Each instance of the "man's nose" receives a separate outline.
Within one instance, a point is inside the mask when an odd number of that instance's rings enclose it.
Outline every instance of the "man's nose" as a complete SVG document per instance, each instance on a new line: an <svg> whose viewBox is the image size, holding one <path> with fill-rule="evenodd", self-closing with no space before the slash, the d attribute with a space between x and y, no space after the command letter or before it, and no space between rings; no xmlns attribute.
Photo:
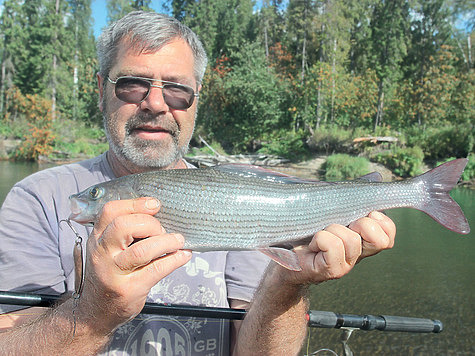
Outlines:
<svg viewBox="0 0 475 356"><path fill-rule="evenodd" d="M146 99L140 105L142 110L151 111L149 112L155 113L166 112L170 110L164 99L163 93L163 89L155 86L150 88L150 91Z"/></svg>

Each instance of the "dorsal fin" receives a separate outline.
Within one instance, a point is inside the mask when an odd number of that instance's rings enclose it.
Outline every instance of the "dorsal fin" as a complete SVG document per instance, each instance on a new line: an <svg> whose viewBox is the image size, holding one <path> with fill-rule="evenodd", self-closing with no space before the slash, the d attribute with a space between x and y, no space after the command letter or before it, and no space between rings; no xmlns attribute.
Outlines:
<svg viewBox="0 0 475 356"><path fill-rule="evenodd" d="M327 185L333 183L326 182L310 179L306 179L288 175L258 166L243 164L225 164L221 165L218 165L210 168L219 171L238 175L242 177L250 177L262 179L271 182L279 183L284 184L306 184Z"/></svg>
<svg viewBox="0 0 475 356"><path fill-rule="evenodd" d="M382 175L378 172L371 172L356 179L356 181L373 182L382 182L383 180L383 179Z"/></svg>

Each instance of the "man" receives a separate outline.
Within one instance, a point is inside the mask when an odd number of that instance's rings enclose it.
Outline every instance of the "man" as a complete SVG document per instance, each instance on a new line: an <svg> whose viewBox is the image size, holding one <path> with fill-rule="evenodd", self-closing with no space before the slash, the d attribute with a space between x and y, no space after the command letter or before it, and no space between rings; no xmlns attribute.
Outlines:
<svg viewBox="0 0 475 356"><path fill-rule="evenodd" d="M0 350L7 354L61 355L86 355L100 353L119 355L152 354L209 355L296 354L305 338L308 285L339 277L347 273L358 260L393 246L395 229L391 220L377 211L347 227L333 224L315 235L310 244L296 250L303 268L302 272L293 272L270 262L258 252L210 252L198 254L183 250L182 235L167 233L153 216L160 210L159 202L151 198L109 202L101 212L92 229L76 226L81 236L87 236L85 282L78 305L70 296L52 310L39 313L38 308L18 311L3 306L1 311L10 313L1 317ZM110 147L106 154L87 161L42 171L17 184L8 195L0 213L0 289L59 294L74 291L74 266L72 253L76 235L59 221L69 215L68 196L96 183L125 175L156 169L191 168L183 159L192 135L197 107L197 99L206 65L206 58L202 45L193 33L174 19L153 13L133 12L107 28L98 40L100 106ZM146 301L187 304L249 308L248 316L241 322L228 323L211 319L177 318L138 315ZM254 292L263 274L258 291Z"/></svg>

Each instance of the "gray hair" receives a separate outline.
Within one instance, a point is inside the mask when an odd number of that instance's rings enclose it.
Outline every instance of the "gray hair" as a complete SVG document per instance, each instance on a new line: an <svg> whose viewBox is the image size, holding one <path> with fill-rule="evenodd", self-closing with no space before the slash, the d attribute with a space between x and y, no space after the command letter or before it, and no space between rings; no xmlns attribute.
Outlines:
<svg viewBox="0 0 475 356"><path fill-rule="evenodd" d="M130 47L140 52L145 51L155 52L174 39L181 38L190 46L194 57L194 73L197 83L200 84L204 75L207 63L207 58L206 53L201 42L197 36L192 30L175 19L166 15L158 14L154 12L135 11L129 13L124 17L108 26L99 37L97 43L97 52L99 63L99 69L100 73L104 78L108 76L110 71L116 60L119 47L124 38L130 43Z"/></svg>

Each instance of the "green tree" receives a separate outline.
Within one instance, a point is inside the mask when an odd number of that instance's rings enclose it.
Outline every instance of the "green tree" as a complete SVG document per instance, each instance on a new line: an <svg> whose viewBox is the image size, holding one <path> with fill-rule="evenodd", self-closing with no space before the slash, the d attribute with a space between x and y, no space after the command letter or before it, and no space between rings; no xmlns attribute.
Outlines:
<svg viewBox="0 0 475 356"><path fill-rule="evenodd" d="M314 19L320 29L318 39L319 39L318 50L319 55L318 60L319 64L328 63L331 68L331 74L326 78L330 81L326 83L319 82L320 88L317 92L317 106L316 111L317 129L322 120L326 120L333 124L335 120L336 78L342 76L336 70L345 71L343 64L347 61L350 44L350 39L349 35L351 22L348 21L348 17L351 17L346 5L343 1L319 1L318 4L318 10ZM324 94L322 90L322 85L328 86L329 90Z"/></svg>
<svg viewBox="0 0 475 356"><path fill-rule="evenodd" d="M69 81L65 81L68 88L64 87L63 93L67 93L62 99L64 103L63 106L63 111L74 120L90 122L101 122L101 117L97 105L97 94L96 81L97 63L95 49L95 41L92 29L91 4L91 0L69 0L70 8L70 16L66 26L67 30L72 35L74 46L73 56L67 60Z"/></svg>
<svg viewBox="0 0 475 356"><path fill-rule="evenodd" d="M417 120L420 125L440 126L452 123L451 121L456 120L454 100L457 90L461 88L460 80L457 76L457 71L454 63L456 58L453 52L453 48L448 46L442 46L437 54L429 58L428 67L421 81L422 85L416 86L415 95L416 100L414 102Z"/></svg>
<svg viewBox="0 0 475 356"><path fill-rule="evenodd" d="M305 73L309 63L315 63L318 53L314 46L313 49L309 44L316 42L315 37L318 30L312 20L316 10L315 2L311 0L304 0L300 1L289 2L286 13L286 38L284 43L289 50L293 55L296 61L296 68L299 72L294 74L299 77L301 83L303 83L305 79Z"/></svg>
<svg viewBox="0 0 475 356"><path fill-rule="evenodd" d="M57 110L56 97L57 99L58 78L64 75L66 58L69 58L70 52L68 33L64 29L64 18L67 12L68 3L58 0L53 1L39 0L33 0L16 7L14 14L14 23L22 30L16 32L16 37L11 39L10 44L7 51L12 59L12 64L15 70L12 83L19 88L23 94L37 94L51 99L52 107L52 116L54 120Z"/></svg>
<svg viewBox="0 0 475 356"><path fill-rule="evenodd" d="M370 61L372 52L371 49L371 19L373 14L373 10L379 0L363 0L357 1L349 0L347 3L347 13L352 14L352 16L348 19L351 26L350 31L350 40L351 46L349 54L349 71L357 75L364 73L369 68L371 68Z"/></svg>
<svg viewBox="0 0 475 356"><path fill-rule="evenodd" d="M224 148L231 152L254 151L259 147L264 136L283 128L287 130L291 129L288 117L289 98L288 82L267 65L264 49L258 43L245 45L233 58L221 57L205 77L203 93L200 106L198 122L206 135L221 143Z"/></svg>
<svg viewBox="0 0 475 356"><path fill-rule="evenodd" d="M372 56L369 60L370 65L375 68L378 78L378 98L376 114L374 118L374 131L383 122L385 106L385 101L391 94L394 89L393 85L401 78L401 70L400 65L405 55L407 50L406 46L409 21L409 6L406 0L385 0L376 3L373 12L371 20L371 50Z"/></svg>
<svg viewBox="0 0 475 356"><path fill-rule="evenodd" d="M95 96L95 45L92 33L91 19L90 0L32 0L20 5L16 2L9 1L5 3L5 11L2 15L2 24L5 28L3 39L4 47L2 61L3 74L2 85L3 90L14 85L19 88L23 95L36 94L45 98L49 98L52 106L51 114L53 119L58 115L63 115L74 118L79 117L83 119L97 117L97 100ZM8 68L13 68L9 73Z"/></svg>
<svg viewBox="0 0 475 356"><path fill-rule="evenodd" d="M447 20L449 15L448 8L444 6L445 0L426 0L415 2L412 9L414 13L411 23L411 39L406 59L404 64L405 68L405 77L413 79L413 84L416 88L417 95L414 99L419 102L424 102L423 96L424 90L419 90L426 85L425 78L430 65L431 60L436 54L441 45L446 44L451 35L451 29ZM415 114L418 124L421 125L423 120L422 117L425 113L417 110Z"/></svg>
<svg viewBox="0 0 475 356"><path fill-rule="evenodd" d="M151 11L150 6L151 0L107 0L107 7L108 21L112 22L116 21L124 16L128 13L137 10Z"/></svg>
<svg viewBox="0 0 475 356"><path fill-rule="evenodd" d="M15 61L14 56L18 46L20 45L18 39L22 31L22 26L20 22L20 15L21 7L16 0L6 0L3 4L3 10L0 19L1 57L0 110L0 115L4 115L6 106L9 104L5 102L6 98L6 91L12 88L13 84L15 69Z"/></svg>
<svg viewBox="0 0 475 356"><path fill-rule="evenodd" d="M253 0L206 0L198 1L172 0L173 15L180 19L196 33L202 40L211 62L224 55L229 55L233 52L239 51L241 47L247 43L255 41L257 33L255 24L256 22L256 17L253 13Z"/></svg>
<svg viewBox="0 0 475 356"><path fill-rule="evenodd" d="M259 36L265 48L266 58L269 58L271 48L281 42L281 37L283 36L284 28L284 20L282 11L280 9L282 5L282 0L263 0L261 9L258 14L259 32Z"/></svg>

